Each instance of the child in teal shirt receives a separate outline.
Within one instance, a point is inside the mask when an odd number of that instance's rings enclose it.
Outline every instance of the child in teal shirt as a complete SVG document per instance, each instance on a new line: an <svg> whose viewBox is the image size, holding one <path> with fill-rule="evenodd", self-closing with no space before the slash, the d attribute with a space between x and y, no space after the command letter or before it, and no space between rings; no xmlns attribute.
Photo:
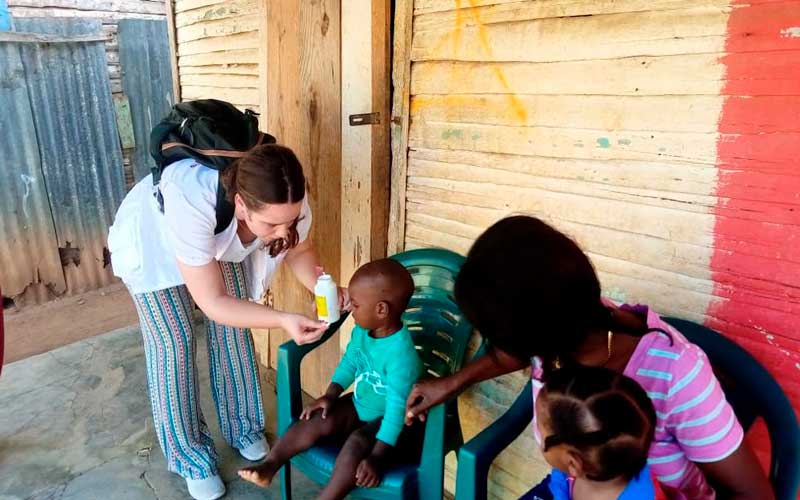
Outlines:
<svg viewBox="0 0 800 500"><path fill-rule="evenodd" d="M347 436L336 462L331 479L320 494L321 499L342 499L356 486L373 487L378 485L387 466L404 459L418 459L422 438L422 427L404 427L405 403L413 385L424 371L410 335L400 319L414 291L414 283L408 271L400 264L390 259L382 259L365 265L357 270L348 286L353 317L356 323L351 339L325 394L303 410L299 419L275 445L262 465L240 470L240 477L262 486L268 486L277 471L293 456L311 447L323 438ZM352 394L341 395L352 384L354 388Z"/></svg>

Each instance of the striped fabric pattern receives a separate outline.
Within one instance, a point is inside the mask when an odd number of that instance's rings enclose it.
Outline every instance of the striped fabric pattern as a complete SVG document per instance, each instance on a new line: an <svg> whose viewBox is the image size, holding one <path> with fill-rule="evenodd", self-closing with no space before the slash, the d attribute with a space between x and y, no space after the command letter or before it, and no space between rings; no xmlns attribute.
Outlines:
<svg viewBox="0 0 800 500"><path fill-rule="evenodd" d="M650 452L649 463L652 471L664 486L679 491L670 498L710 500L716 497L696 464L721 461L736 451L743 441L744 433L713 372L711 364L704 352L672 327L661 320L657 314L645 306L638 306L635 310L647 316L648 326L670 332L670 336L656 332L647 335L641 339L625 370L625 374L638 382L647 392L654 404L657 416L655 442Z"/></svg>
<svg viewBox="0 0 800 500"><path fill-rule="evenodd" d="M196 357L196 340L192 320L193 302L185 285L132 296L140 319L147 369L148 386L155 430L169 469L185 478L202 479L217 474L217 454L199 403ZM263 438L264 417L257 364L250 330L229 327L207 320L208 353L210 363L211 387L223 437L232 447L243 448ZM219 262L228 293L241 298L247 298L245 274L241 263Z"/></svg>

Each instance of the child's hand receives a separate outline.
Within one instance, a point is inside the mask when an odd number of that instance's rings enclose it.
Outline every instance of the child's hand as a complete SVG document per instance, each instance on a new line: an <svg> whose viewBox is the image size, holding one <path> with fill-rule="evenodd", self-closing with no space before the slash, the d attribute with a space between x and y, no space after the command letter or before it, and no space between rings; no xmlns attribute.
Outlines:
<svg viewBox="0 0 800 500"><path fill-rule="evenodd" d="M378 486L381 482L383 473L381 461L371 455L361 461L357 467L356 476L356 482L357 486L370 488Z"/></svg>
<svg viewBox="0 0 800 500"><path fill-rule="evenodd" d="M312 404L310 404L304 408L300 416L300 420L309 420L316 411L321 411L321 418L325 419L328 413L333 407L337 399L326 395L325 395L315 400Z"/></svg>

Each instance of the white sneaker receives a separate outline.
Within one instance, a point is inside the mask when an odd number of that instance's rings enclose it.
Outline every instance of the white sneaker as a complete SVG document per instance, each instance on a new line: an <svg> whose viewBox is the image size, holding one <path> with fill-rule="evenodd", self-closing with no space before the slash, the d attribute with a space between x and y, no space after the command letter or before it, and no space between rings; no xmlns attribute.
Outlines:
<svg viewBox="0 0 800 500"><path fill-rule="evenodd" d="M204 479L186 479L188 491L192 498L196 500L215 500L221 498L227 492L224 484L219 475L214 475Z"/></svg>
<svg viewBox="0 0 800 500"><path fill-rule="evenodd" d="M258 441L246 447L239 450L239 452L246 460L254 462L260 461L266 457L269 451L269 446L265 438L263 438Z"/></svg>

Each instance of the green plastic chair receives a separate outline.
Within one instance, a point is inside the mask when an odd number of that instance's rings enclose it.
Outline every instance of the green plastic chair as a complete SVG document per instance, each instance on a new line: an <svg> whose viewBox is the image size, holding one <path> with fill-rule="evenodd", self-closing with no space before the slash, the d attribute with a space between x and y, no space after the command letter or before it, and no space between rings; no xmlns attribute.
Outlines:
<svg viewBox="0 0 800 500"><path fill-rule="evenodd" d="M392 256L409 270L415 283L415 291L403 319L411 334L428 375L439 377L448 375L460 369L472 329L456 305L453 295L454 281L464 260L462 256L443 249L419 249ZM441 500L443 494L444 456L462 445L463 439L455 400L431 409L426 420L425 434L420 464L402 464L387 471L381 484L375 488L356 488L351 495L357 498L380 499L402 499L413 498ZM300 365L304 356L326 341L339 329L345 318L343 317L326 332L317 343L301 346L290 341L280 346L278 354L277 382L278 396L277 420L279 436L283 435L292 423L297 420L302 409L300 374ZM331 445L318 445L294 458L281 469L281 493L284 500L291 500L291 466L297 467L307 476L318 484L326 484L330 478L339 448Z"/></svg>
<svg viewBox="0 0 800 500"><path fill-rule="evenodd" d="M708 356L727 398L746 432L760 416L765 422L770 440L771 451L769 477L776 500L796 500L800 486L800 428L794 409L780 386L762 365L738 344L711 329L690 321L676 318L663 319L680 331L691 342L703 349Z"/></svg>
<svg viewBox="0 0 800 500"><path fill-rule="evenodd" d="M760 363L739 345L713 330L690 321L674 318L663 318L677 329L691 342L703 349L708 356L726 395L744 429L748 430L758 417L762 417L767 425L771 446L771 461L769 477L777 500L796 500L800 484L800 428L794 411L788 399L780 387ZM492 462L500 452L512 443L515 438L531 425L533 408L531 382L528 382L508 411L461 448L458 455L458 467L456 485L456 499L461 500L486 499L488 471Z"/></svg>

